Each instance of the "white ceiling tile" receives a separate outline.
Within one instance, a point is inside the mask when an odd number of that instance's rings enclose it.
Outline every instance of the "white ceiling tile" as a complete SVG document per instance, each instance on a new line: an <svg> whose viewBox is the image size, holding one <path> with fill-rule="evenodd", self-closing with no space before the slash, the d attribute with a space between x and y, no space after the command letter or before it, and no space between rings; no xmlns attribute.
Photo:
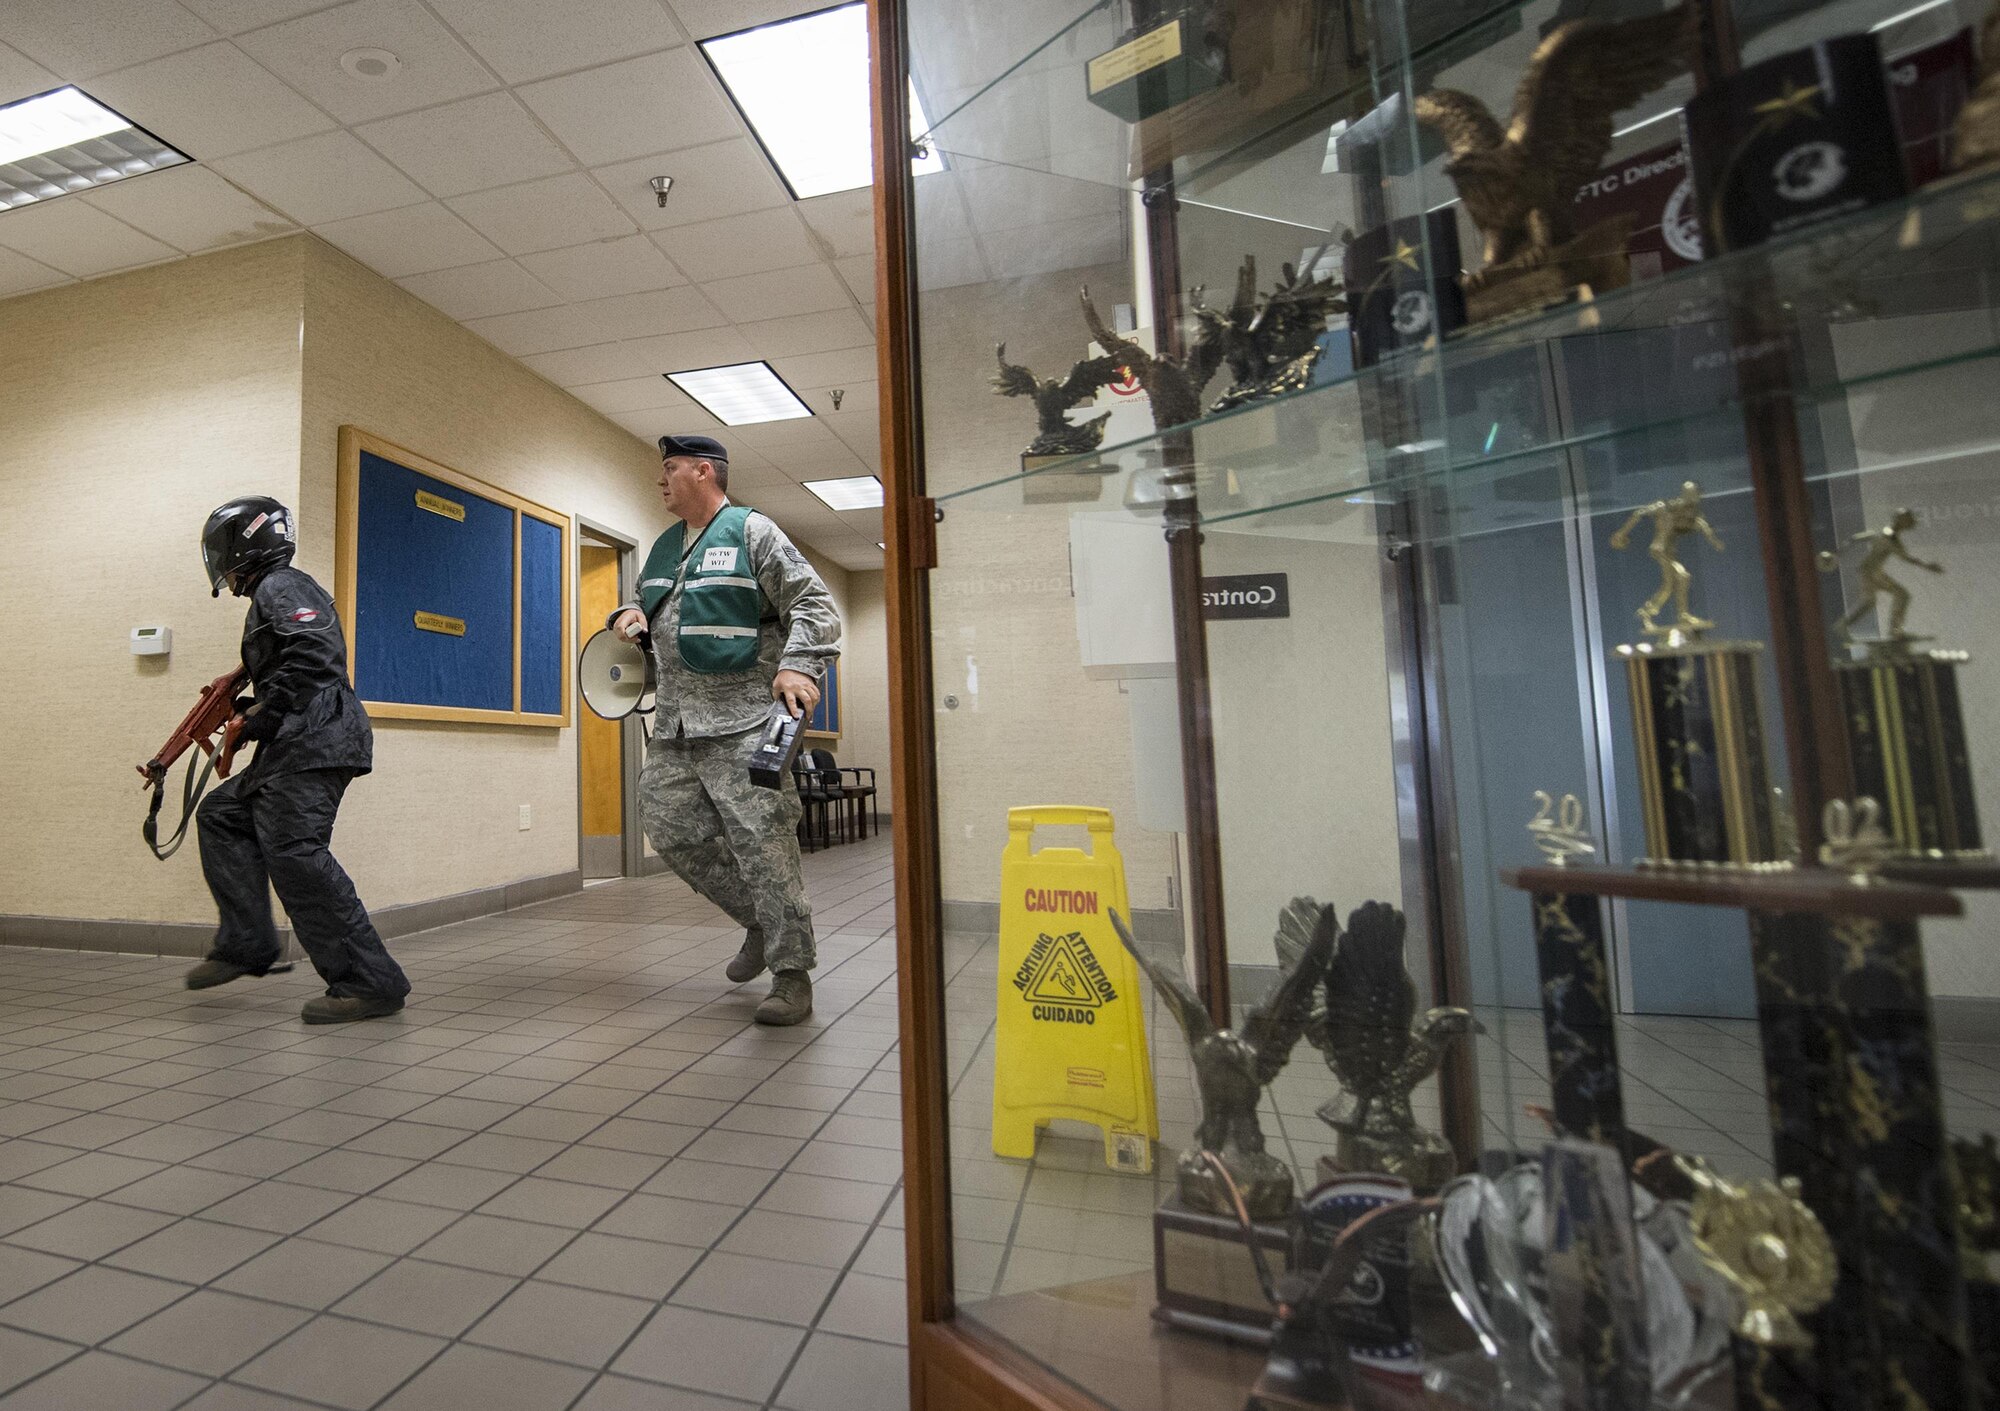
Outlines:
<svg viewBox="0 0 2000 1411"><path fill-rule="evenodd" d="M342 129L225 159L212 164L229 179L302 224L315 225L420 203L426 199L424 191L354 136Z"/></svg>
<svg viewBox="0 0 2000 1411"><path fill-rule="evenodd" d="M510 254L524 254L581 243L586 240L610 239L637 234L631 221L586 175L576 172L454 198L446 203Z"/></svg>
<svg viewBox="0 0 2000 1411"><path fill-rule="evenodd" d="M996 279L1018 278L1059 271L1087 269L1119 260L1124 249L1119 226L1092 217L1033 226L984 231L980 239Z"/></svg>
<svg viewBox="0 0 2000 1411"><path fill-rule="evenodd" d="M75 277L84 278L176 256L179 251L132 228L78 199L55 198L46 202L0 214L0 244Z"/></svg>
<svg viewBox="0 0 2000 1411"><path fill-rule="evenodd" d="M180 0L184 7L194 12L219 31L232 35L290 20L317 10L329 9L341 0L274 0Z"/></svg>
<svg viewBox="0 0 2000 1411"><path fill-rule="evenodd" d="M732 321L747 322L851 306L851 297L838 277L821 262L786 269L715 281L703 285L702 289Z"/></svg>
<svg viewBox="0 0 2000 1411"><path fill-rule="evenodd" d="M739 138L634 161L594 168L592 173L645 229L663 229L787 204L788 198L764 158L747 138ZM654 174L670 175L675 182L666 207L661 208L648 182Z"/></svg>
<svg viewBox="0 0 2000 1411"><path fill-rule="evenodd" d="M759 351L760 356L774 358L873 345L873 334L857 312L848 308L740 324L739 329Z"/></svg>
<svg viewBox="0 0 2000 1411"><path fill-rule="evenodd" d="M877 351L871 346L777 359L772 365L794 389L842 387L851 382L869 380L877 375Z"/></svg>
<svg viewBox="0 0 2000 1411"><path fill-rule="evenodd" d="M72 83L216 39L215 30L172 0L153 0L136 5L127 0L9 0L1 10L7 44Z"/></svg>
<svg viewBox="0 0 2000 1411"><path fill-rule="evenodd" d="M80 199L150 235L188 253L280 236L297 230L295 225L205 167L190 164L123 180L81 195Z"/></svg>
<svg viewBox="0 0 2000 1411"><path fill-rule="evenodd" d="M436 196L452 196L554 175L571 169L573 165L510 94L492 93L371 123L356 129L357 134Z"/></svg>
<svg viewBox="0 0 2000 1411"><path fill-rule="evenodd" d="M509 83L518 83L682 43L682 33L655 0L565 0L558 6L543 0L430 0L431 8Z"/></svg>
<svg viewBox="0 0 2000 1411"><path fill-rule="evenodd" d="M786 463L786 454L795 451L818 450L830 451L839 448L839 442L821 420L816 418L797 419L732 428L732 433L745 444L762 452L781 465Z"/></svg>
<svg viewBox="0 0 2000 1411"><path fill-rule="evenodd" d="M342 121L352 124L458 99L497 87L493 75L416 0L358 0L241 36L238 42L254 57ZM352 76L339 66L340 55L355 47L382 48L398 56L400 68L386 79L370 80Z"/></svg>
<svg viewBox="0 0 2000 1411"><path fill-rule="evenodd" d="M463 321L559 305L563 298L512 260L499 260L405 277L396 282L427 303L452 318Z"/></svg>
<svg viewBox="0 0 2000 1411"><path fill-rule="evenodd" d="M573 305L559 304L550 307L466 321L465 326L503 351L515 357L585 347L607 341Z"/></svg>
<svg viewBox="0 0 2000 1411"><path fill-rule="evenodd" d="M394 278L500 258L502 252L442 205L432 202L315 226L314 232L387 277Z"/></svg>
<svg viewBox="0 0 2000 1411"><path fill-rule="evenodd" d="M336 126L331 119L230 42L222 42L178 53L100 77L89 86L92 95L166 142L203 161L320 132Z"/></svg>
<svg viewBox="0 0 2000 1411"><path fill-rule="evenodd" d="M644 371L658 373L727 365L755 360L760 356L738 330L726 326L694 332L635 340L631 346L642 361Z"/></svg>
<svg viewBox="0 0 2000 1411"><path fill-rule="evenodd" d="M632 345L621 343L606 343L525 356L520 359L523 364L560 386L582 385L645 375L649 370Z"/></svg>
<svg viewBox="0 0 2000 1411"><path fill-rule="evenodd" d="M12 296L40 288L71 282L71 277L54 268L7 249L0 248L0 297Z"/></svg>
<svg viewBox="0 0 2000 1411"><path fill-rule="evenodd" d="M0 104L9 103L44 92L62 85L62 81L56 74L32 61L6 45L0 45Z"/></svg>
<svg viewBox="0 0 2000 1411"><path fill-rule="evenodd" d="M836 257L873 254L873 219L872 188L864 188L798 202L798 211L828 247L825 254Z"/></svg>
<svg viewBox="0 0 2000 1411"><path fill-rule="evenodd" d="M825 0L670 0L672 8L694 38L708 38L826 8Z"/></svg>
<svg viewBox="0 0 2000 1411"><path fill-rule="evenodd" d="M703 282L802 265L820 258L820 253L791 207L780 207L657 231L652 238L692 280Z"/></svg>
<svg viewBox="0 0 2000 1411"><path fill-rule="evenodd" d="M872 308L876 297L875 281L876 267L875 257L871 254L846 257L833 262L835 269L856 299L866 307Z"/></svg>
<svg viewBox="0 0 2000 1411"><path fill-rule="evenodd" d="M571 300L588 300L674 287L688 281L648 238L640 234L529 254L522 257L521 264L549 287Z"/></svg>
<svg viewBox="0 0 2000 1411"><path fill-rule="evenodd" d="M926 292L989 281L993 277L981 245L976 239L969 239L921 242L914 261L919 290Z"/></svg>
<svg viewBox="0 0 2000 1411"><path fill-rule="evenodd" d="M597 333L597 338L644 339L715 328L728 322L698 289L688 285L674 288L593 301L573 306Z"/></svg>
<svg viewBox="0 0 2000 1411"><path fill-rule="evenodd" d="M583 164L594 166L697 146L742 134L741 122L709 68L690 45L617 63L519 88L517 94Z"/></svg>
<svg viewBox="0 0 2000 1411"><path fill-rule="evenodd" d="M568 390L580 400L605 414L675 409L692 405L691 400L663 377L655 376L622 379L601 383L572 386Z"/></svg>

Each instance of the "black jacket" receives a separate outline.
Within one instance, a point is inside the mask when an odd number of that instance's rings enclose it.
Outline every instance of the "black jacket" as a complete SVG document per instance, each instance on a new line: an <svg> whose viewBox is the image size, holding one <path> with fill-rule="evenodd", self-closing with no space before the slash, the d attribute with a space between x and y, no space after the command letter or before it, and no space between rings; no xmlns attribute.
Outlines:
<svg viewBox="0 0 2000 1411"><path fill-rule="evenodd" d="M288 565L268 572L253 588L242 640L242 654L261 713L274 712L281 718L275 736L261 740L243 781L246 789L265 779L310 769L337 768L365 774L372 766L372 727L348 680L344 638L330 597L310 575Z"/></svg>

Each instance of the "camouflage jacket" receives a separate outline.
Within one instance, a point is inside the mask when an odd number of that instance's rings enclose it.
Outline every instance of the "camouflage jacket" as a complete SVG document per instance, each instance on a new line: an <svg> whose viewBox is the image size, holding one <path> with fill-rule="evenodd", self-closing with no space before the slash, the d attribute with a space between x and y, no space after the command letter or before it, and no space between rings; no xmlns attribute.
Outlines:
<svg viewBox="0 0 2000 1411"><path fill-rule="evenodd" d="M730 734L753 728L764 720L772 704L771 684L779 670L793 670L823 682L827 665L838 656L841 625L836 606L822 579L780 528L765 515L752 512L743 527L748 558L763 598L757 665L749 671L711 676L691 671L679 657L677 643L681 591L677 586L660 604L649 623L658 678L654 730L695 738ZM641 610L637 601L622 605L607 620L607 625L625 610Z"/></svg>

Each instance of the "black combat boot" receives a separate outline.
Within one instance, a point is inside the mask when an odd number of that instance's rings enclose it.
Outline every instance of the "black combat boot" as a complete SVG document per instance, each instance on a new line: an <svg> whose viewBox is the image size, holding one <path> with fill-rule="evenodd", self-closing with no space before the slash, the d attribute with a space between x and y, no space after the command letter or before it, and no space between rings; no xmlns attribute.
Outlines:
<svg viewBox="0 0 2000 1411"><path fill-rule="evenodd" d="M404 1009L404 1001L401 997L375 996L321 996L307 1001L302 1008L302 1018L306 1024L330 1024L351 1022L392 1015Z"/></svg>

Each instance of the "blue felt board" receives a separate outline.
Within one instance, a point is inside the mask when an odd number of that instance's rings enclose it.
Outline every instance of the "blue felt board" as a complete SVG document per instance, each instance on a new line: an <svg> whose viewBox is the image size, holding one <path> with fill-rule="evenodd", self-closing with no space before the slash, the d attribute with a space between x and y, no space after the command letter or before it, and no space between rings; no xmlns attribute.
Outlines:
<svg viewBox="0 0 2000 1411"><path fill-rule="evenodd" d="M563 595L562 528L525 514L521 518L521 599L522 625L521 710L526 713L559 714L563 707Z"/></svg>
<svg viewBox="0 0 2000 1411"><path fill-rule="evenodd" d="M822 695L809 720L808 729L838 734L840 727L838 660L828 661L822 684Z"/></svg>
<svg viewBox="0 0 2000 1411"><path fill-rule="evenodd" d="M355 687L362 700L502 711L513 711L514 510L365 451L360 456L355 613ZM464 637L422 631L413 624L418 611L462 619L467 627ZM465 508L463 523L418 507L416 492L428 491Z"/></svg>

